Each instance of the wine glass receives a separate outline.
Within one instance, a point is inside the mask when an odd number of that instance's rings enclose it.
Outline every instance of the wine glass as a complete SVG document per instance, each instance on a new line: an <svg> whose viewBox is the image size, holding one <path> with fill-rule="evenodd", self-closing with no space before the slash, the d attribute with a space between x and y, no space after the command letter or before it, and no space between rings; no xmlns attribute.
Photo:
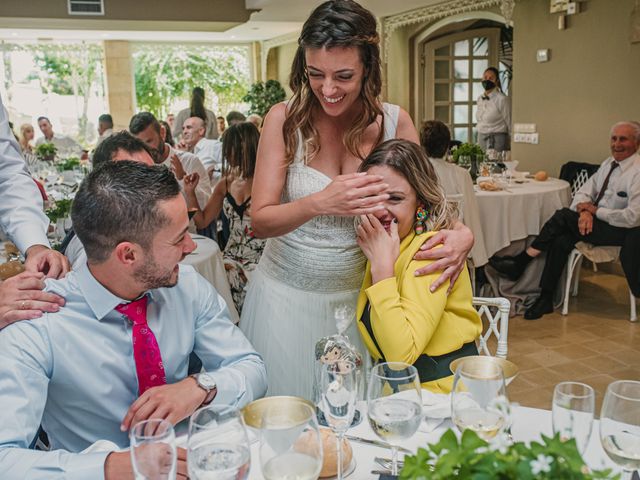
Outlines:
<svg viewBox="0 0 640 480"><path fill-rule="evenodd" d="M175 433L171 423L161 419L150 419L138 423L130 430L130 451L133 469L136 480L171 480L176 478L176 458Z"/></svg>
<svg viewBox="0 0 640 480"><path fill-rule="evenodd" d="M600 437L603 447L609 458L623 469L624 474L623 479L631 480L633 471L640 469L640 381L620 380L608 385L600 414Z"/></svg>
<svg viewBox="0 0 640 480"><path fill-rule="evenodd" d="M355 364L347 360L337 360L336 362L322 365L320 371L320 400L319 408L323 413L327 423L336 435L337 447L337 479L341 480L343 476L342 448L344 434L353 421L358 390L358 383L357 368Z"/></svg>
<svg viewBox="0 0 640 480"><path fill-rule="evenodd" d="M187 463L190 478L194 480L244 480L248 475L250 467L250 449L247 433L241 414L236 408L226 405L214 405L200 408L190 418L187 448Z"/></svg>
<svg viewBox="0 0 640 480"><path fill-rule="evenodd" d="M455 373L451 397L452 412L452 421L462 433L466 429L471 429L481 438L487 441L493 438L500 432L509 427L509 405L506 394L506 388L502 368L496 364L480 363L471 358L461 361Z"/></svg>
<svg viewBox="0 0 640 480"><path fill-rule="evenodd" d="M370 425L377 436L391 444L392 448L392 458L391 475L397 475L397 455L398 451L397 443L413 436L418 429L422 418L422 403L421 388L418 373L415 367L401 362L388 362L378 364L372 368L367 396L368 416Z"/></svg>
<svg viewBox="0 0 640 480"><path fill-rule="evenodd" d="M287 479L306 480L316 480L321 472L323 460L322 442L314 408L301 400L299 403L288 402L271 406L263 414L260 433L260 458L262 473L266 480L283 480Z"/></svg>
<svg viewBox="0 0 640 480"><path fill-rule="evenodd" d="M592 387L583 383L573 382L562 382L555 386L554 391L552 409L552 421L554 433L559 433L562 441L574 438L580 454L584 454L591 434L595 408L595 393Z"/></svg>

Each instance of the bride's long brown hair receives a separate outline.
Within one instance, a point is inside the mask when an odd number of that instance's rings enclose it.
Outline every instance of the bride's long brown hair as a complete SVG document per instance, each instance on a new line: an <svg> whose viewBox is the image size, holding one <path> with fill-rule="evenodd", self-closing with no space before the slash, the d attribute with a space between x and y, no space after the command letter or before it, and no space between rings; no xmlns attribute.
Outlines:
<svg viewBox="0 0 640 480"><path fill-rule="evenodd" d="M287 163L292 163L298 147L299 137L296 132L300 131L304 144L306 162L310 161L320 150L318 131L312 123L312 113L319 105L318 100L311 89L306 71L305 50L310 48L357 47L364 70L364 74L360 92L362 112L343 136L342 140L350 154L360 158L364 157L359 147L362 135L366 128L382 115L382 107L378 99L382 84L381 75L379 41L375 18L370 12L354 1L350 0L330 0L317 7L304 24L298 42L298 47L292 65L289 85L294 94L288 104L286 117L283 127L283 136L285 143L285 152ZM380 143L384 136L384 124L382 123L376 144Z"/></svg>

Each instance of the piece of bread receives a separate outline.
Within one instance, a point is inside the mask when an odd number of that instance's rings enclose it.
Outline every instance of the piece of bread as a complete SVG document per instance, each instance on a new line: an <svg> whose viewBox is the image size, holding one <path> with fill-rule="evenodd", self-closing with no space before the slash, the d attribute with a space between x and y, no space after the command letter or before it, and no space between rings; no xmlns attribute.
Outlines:
<svg viewBox="0 0 640 480"><path fill-rule="evenodd" d="M483 181L478 183L478 185L481 190L490 191L500 191L501 189L497 184L491 181Z"/></svg>
<svg viewBox="0 0 640 480"><path fill-rule="evenodd" d="M319 428L323 446L323 465L319 476L322 478L336 476L337 472L337 443L335 434L328 428ZM353 453L350 443L345 439L343 439L342 448L342 454L343 474L352 461ZM308 431L299 438L296 443L295 450L301 452L307 451L310 448L309 441L314 432Z"/></svg>
<svg viewBox="0 0 640 480"><path fill-rule="evenodd" d="M540 171L538 171L534 176L535 180L540 181L545 181L548 179L548 175L546 171L542 170Z"/></svg>

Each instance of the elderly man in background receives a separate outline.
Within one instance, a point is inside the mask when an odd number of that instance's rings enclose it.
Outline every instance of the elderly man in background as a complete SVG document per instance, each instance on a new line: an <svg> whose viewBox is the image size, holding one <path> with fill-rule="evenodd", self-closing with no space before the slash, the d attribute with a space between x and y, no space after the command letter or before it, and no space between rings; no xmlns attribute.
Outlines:
<svg viewBox="0 0 640 480"><path fill-rule="evenodd" d="M49 281L46 288L66 297L68 303L56 313L48 313L39 322L18 322L0 332L0 425L0 467L3 479L68 478L133 478L130 452L116 450L130 445L127 433L139 421L157 417L175 424L192 414L199 406L215 403L240 407L266 393L265 364L239 329L231 322L227 306L211 285L190 267L178 263L196 247L188 231L187 207L176 179L167 168L125 161L106 163L86 176L73 202L72 215L74 227L87 252L87 263L61 281ZM48 434L52 452L28 450L41 424ZM189 353L195 352L203 363L205 373L187 377ZM79 454L101 438L115 443L113 450ZM186 452L179 448L177 469L180 478L186 477Z"/></svg>
<svg viewBox="0 0 640 480"><path fill-rule="evenodd" d="M515 280L521 276L529 262L541 253L546 252L545 265L540 282L541 294L534 304L525 311L524 319L534 320L553 312L553 296L569 255L577 242L582 241L597 245L624 246L627 235L640 225L640 157L637 152L640 145L640 126L634 122L619 122L612 127L610 135L611 156L605 160L597 171L576 194L570 207L556 211L552 218L546 222L537 238L525 251L514 257L492 257L490 264L501 274ZM626 262L623 256L623 268Z"/></svg>
<svg viewBox="0 0 640 480"><path fill-rule="evenodd" d="M40 317L43 312L57 311L65 302L60 296L42 291L45 277L57 278L65 275L69 270L68 260L60 253L51 249L46 233L49 225L49 220L43 210L42 197L34 181L28 173L18 145L10 129L6 112L0 98L0 229L7 234L26 258L25 267L27 271L0 283L0 329L15 321Z"/></svg>
<svg viewBox="0 0 640 480"><path fill-rule="evenodd" d="M172 169L181 186L185 176L195 173L199 173L200 181L196 189L196 195L200 208L204 209L212 192L210 181L204 166L197 156L192 153L175 149L164 141L166 130L150 112L142 112L133 116L130 122L129 131L135 136L146 144L150 151L156 164L163 164Z"/></svg>
<svg viewBox="0 0 640 480"><path fill-rule="evenodd" d="M38 125L44 137L37 138L36 147L43 144L48 143L53 144L61 155L74 155L81 156L83 152L83 149L75 140L68 136L55 133L49 118L42 116L37 119Z"/></svg>
<svg viewBox="0 0 640 480"><path fill-rule="evenodd" d="M219 178L221 170L222 158L222 142L205 138L206 124L200 117L189 117L183 124L181 141L177 148L191 152L198 157L203 164L210 178L214 177Z"/></svg>

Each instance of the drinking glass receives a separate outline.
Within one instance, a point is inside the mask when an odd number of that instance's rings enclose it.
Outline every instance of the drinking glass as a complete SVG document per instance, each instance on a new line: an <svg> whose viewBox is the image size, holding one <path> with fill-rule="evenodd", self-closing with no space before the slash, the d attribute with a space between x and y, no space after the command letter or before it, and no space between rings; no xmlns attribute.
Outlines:
<svg viewBox="0 0 640 480"><path fill-rule="evenodd" d="M327 423L336 435L337 447L337 479L342 480L343 476L342 452L343 436L353 421L358 391L358 380L356 364L346 360L339 360L333 363L322 365L320 371L320 397L319 408L323 413Z"/></svg>
<svg viewBox="0 0 640 480"><path fill-rule="evenodd" d="M260 458L262 473L266 480L317 480L322 467L323 457L322 442L314 408L310 405L302 402L296 403L286 403L271 406L263 414L260 433Z"/></svg>
<svg viewBox="0 0 640 480"><path fill-rule="evenodd" d="M471 429L481 438L488 441L509 427L510 418L508 401L502 368L497 365L475 362L472 358L463 360L459 365L455 373L451 397L452 413L452 421L462 433L466 429Z"/></svg>
<svg viewBox="0 0 640 480"><path fill-rule="evenodd" d="M584 454L591 434L595 408L595 393L592 387L583 383L573 382L562 382L555 386L554 391L552 409L552 421L554 433L559 433L561 440L565 441L572 438L574 439L580 454Z"/></svg>
<svg viewBox="0 0 640 480"><path fill-rule="evenodd" d="M175 435L172 423L161 419L152 419L139 422L130 430L130 451L133 469L136 480L173 480L176 476L176 456Z"/></svg>
<svg viewBox="0 0 640 480"><path fill-rule="evenodd" d="M623 480L631 480L633 471L640 469L640 381L620 380L612 383L608 386L603 403L600 418L600 437L603 447L609 458L623 469Z"/></svg>
<svg viewBox="0 0 640 480"><path fill-rule="evenodd" d="M187 461L189 476L192 480L244 480L248 475L250 467L250 448L247 433L241 413L236 408L226 405L212 405L197 410L190 418L187 448Z"/></svg>
<svg viewBox="0 0 640 480"><path fill-rule="evenodd" d="M422 418L422 402L421 389L417 369L411 365L400 362L388 362L378 364L372 368L367 396L368 416L370 425L376 435L391 445L392 449L392 475L397 475L398 442L408 439L413 436L418 429Z"/></svg>

